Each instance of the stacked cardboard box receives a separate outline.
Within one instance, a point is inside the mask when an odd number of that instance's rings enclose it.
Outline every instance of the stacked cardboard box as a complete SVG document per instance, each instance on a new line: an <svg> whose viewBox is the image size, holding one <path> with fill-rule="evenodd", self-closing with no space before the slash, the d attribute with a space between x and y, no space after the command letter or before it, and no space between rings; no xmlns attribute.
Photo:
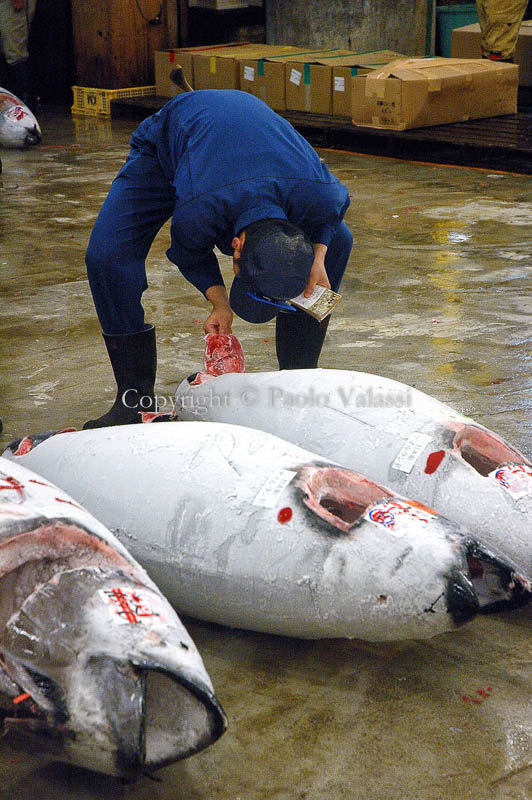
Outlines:
<svg viewBox="0 0 532 800"><path fill-rule="evenodd" d="M282 57L292 53L299 53L301 48L289 46L277 47L277 52L264 50L255 54L239 60L239 88L260 98L276 111L286 110L285 67Z"/></svg>
<svg viewBox="0 0 532 800"><path fill-rule="evenodd" d="M479 58L481 54L481 33L479 24L474 24L452 30L451 40L451 57L456 58ZM519 86L532 87L532 19L522 22L518 38L514 62L519 65Z"/></svg>
<svg viewBox="0 0 532 800"><path fill-rule="evenodd" d="M348 50L334 49L325 51L299 50L293 47L282 49L291 52L267 53L240 61L240 89L255 94L276 110L300 110L349 117L351 112L351 75L365 73L403 55L390 51L376 51L371 53L355 54Z"/></svg>
<svg viewBox="0 0 532 800"><path fill-rule="evenodd" d="M365 75L376 69L381 67L396 59L406 58L406 56L392 51L385 50L358 54L339 54L327 56L320 62L331 67L332 115L350 117L352 102L352 77L359 75Z"/></svg>
<svg viewBox="0 0 532 800"><path fill-rule="evenodd" d="M193 54L193 70L196 89L212 89L221 88L240 89L240 64L244 61L283 54L297 48L284 47L253 43L227 48L220 51L199 51Z"/></svg>
<svg viewBox="0 0 532 800"><path fill-rule="evenodd" d="M175 64L181 65L193 89L240 89L256 95L277 111L292 110L328 115L350 116L356 125L401 130L483 117L516 113L518 66L484 59L406 58L392 51L378 51L360 54L338 49L316 51L288 46L276 46L254 43L245 43L155 52L156 94L170 97L180 92L168 78Z"/></svg>
<svg viewBox="0 0 532 800"><path fill-rule="evenodd" d="M358 126L399 130L515 113L517 109L517 86L518 66L511 64L491 61L486 59L464 59L431 58L425 59L408 59L394 62L365 76L352 77L352 121Z"/></svg>
<svg viewBox="0 0 532 800"><path fill-rule="evenodd" d="M326 60L328 56L334 56L347 55L349 51L334 49L335 50L317 51L285 56L280 59L285 65L284 80L287 110L304 111L321 114L332 114L332 70Z"/></svg>
<svg viewBox="0 0 532 800"><path fill-rule="evenodd" d="M258 43L235 43L224 45L176 49L155 52L156 95L170 98L181 92L170 80L170 74L176 63L180 64L193 89L217 89L221 88L240 89L260 98L276 111L295 110L349 117L351 105L351 75L364 73L400 55L391 51L377 51L358 55L343 49L317 50L302 47L269 45Z"/></svg>
<svg viewBox="0 0 532 800"><path fill-rule="evenodd" d="M163 97L172 97L181 92L170 80L171 71L177 63L182 66L188 81L194 89L219 88L241 88L262 97L260 91L253 91L249 84L250 71L246 71L246 81L240 86L239 68L242 63L254 65L255 71L251 74L254 79L257 74L256 65L259 58L271 55L285 55L291 51L299 52L301 48L286 46L274 46L258 43L239 42L224 45L204 46L156 51L154 55L155 66L156 94ZM258 80L253 88L258 87Z"/></svg>
<svg viewBox="0 0 532 800"><path fill-rule="evenodd" d="M221 52L227 48L230 49L245 47L244 43L237 44L217 45L209 47L203 46L191 48L177 48L161 51L155 51L154 56L156 91L156 95L164 97L172 97L182 92L170 81L170 73L177 63L182 66L186 77L188 81L193 88L198 88L195 84L193 69L193 55L198 52L215 53Z"/></svg>

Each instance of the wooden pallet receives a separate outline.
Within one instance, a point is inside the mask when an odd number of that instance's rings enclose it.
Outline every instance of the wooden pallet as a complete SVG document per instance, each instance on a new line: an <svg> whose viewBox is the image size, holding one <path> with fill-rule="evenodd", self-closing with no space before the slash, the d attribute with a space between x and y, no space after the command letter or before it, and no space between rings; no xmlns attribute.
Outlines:
<svg viewBox="0 0 532 800"><path fill-rule="evenodd" d="M417 161L480 167L532 175L532 113L525 113L415 129L400 132L355 127L349 119L325 115L286 111L280 113L316 147L327 147ZM111 102L111 117L126 117L141 120L163 106L167 98L151 97L117 99Z"/></svg>

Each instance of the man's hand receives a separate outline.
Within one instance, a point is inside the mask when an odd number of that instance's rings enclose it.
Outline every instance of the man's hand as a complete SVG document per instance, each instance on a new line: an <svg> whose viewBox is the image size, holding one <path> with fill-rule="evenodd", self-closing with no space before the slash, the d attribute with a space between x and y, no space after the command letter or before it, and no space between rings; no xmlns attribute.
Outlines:
<svg viewBox="0 0 532 800"><path fill-rule="evenodd" d="M213 333L217 334L221 333L230 334L232 331L232 325L233 313L228 305L225 307L219 307L212 310L204 325L204 331L206 334Z"/></svg>
<svg viewBox="0 0 532 800"><path fill-rule="evenodd" d="M218 334L230 334L232 330L233 313L229 305L227 294L224 286L211 286L205 293L208 300L212 303L213 309L211 313L205 322L203 330L207 334L211 333Z"/></svg>
<svg viewBox="0 0 532 800"><path fill-rule="evenodd" d="M317 285L323 286L330 289L331 288L324 263L325 255L327 251L327 246L320 244L313 244L314 254L314 261L310 273L308 282L304 292L305 297L309 298Z"/></svg>

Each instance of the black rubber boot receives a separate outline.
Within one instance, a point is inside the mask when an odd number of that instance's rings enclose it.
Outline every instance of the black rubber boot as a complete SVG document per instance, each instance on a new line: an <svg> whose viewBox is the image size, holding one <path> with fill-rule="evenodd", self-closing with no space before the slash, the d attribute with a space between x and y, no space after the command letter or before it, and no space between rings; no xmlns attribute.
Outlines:
<svg viewBox="0 0 532 800"><path fill-rule="evenodd" d="M330 319L330 315L320 323L305 312L300 311L287 313L279 313L276 318L276 350L280 370L293 369L312 369L318 367L318 361L322 348Z"/></svg>
<svg viewBox="0 0 532 800"><path fill-rule="evenodd" d="M83 429L88 429L118 425L141 423L141 411L155 411L154 390L157 363L155 329L152 325L139 333L120 335L111 335L103 334L117 385L117 393L115 401L110 411L97 419L88 421L83 425Z"/></svg>

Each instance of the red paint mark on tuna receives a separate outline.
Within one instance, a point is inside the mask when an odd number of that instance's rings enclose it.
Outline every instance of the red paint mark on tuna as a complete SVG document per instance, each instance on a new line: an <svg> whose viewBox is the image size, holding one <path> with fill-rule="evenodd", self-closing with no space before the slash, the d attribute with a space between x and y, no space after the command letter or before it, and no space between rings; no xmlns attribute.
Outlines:
<svg viewBox="0 0 532 800"><path fill-rule="evenodd" d="M83 511L84 509L80 506L73 502L69 500L62 499L58 497L53 498L58 502L68 504L78 509Z"/></svg>
<svg viewBox="0 0 532 800"><path fill-rule="evenodd" d="M27 699L28 699L32 698L30 694L26 692L16 697L12 700L13 704L13 705L17 705Z"/></svg>
<svg viewBox="0 0 532 800"><path fill-rule="evenodd" d="M34 479L30 478L28 482L43 486L47 487L52 488L50 484Z"/></svg>
<svg viewBox="0 0 532 800"><path fill-rule="evenodd" d="M445 450L439 450L441 451L436 451L430 454L427 458L425 469L425 474L433 474L438 468L445 457Z"/></svg>
<svg viewBox="0 0 532 800"><path fill-rule="evenodd" d="M285 507L280 510L277 517L279 523L283 524L288 523L291 519L293 515L292 509L289 507Z"/></svg>
<svg viewBox="0 0 532 800"><path fill-rule="evenodd" d="M4 479L7 485L0 483L0 490L8 490L16 491L20 501L24 499L24 486L15 478L6 476Z"/></svg>
<svg viewBox="0 0 532 800"><path fill-rule="evenodd" d="M117 614L127 620L128 624L136 624L138 621L134 611L130 605L126 596L121 589L114 589L109 592L105 592L118 607Z"/></svg>

